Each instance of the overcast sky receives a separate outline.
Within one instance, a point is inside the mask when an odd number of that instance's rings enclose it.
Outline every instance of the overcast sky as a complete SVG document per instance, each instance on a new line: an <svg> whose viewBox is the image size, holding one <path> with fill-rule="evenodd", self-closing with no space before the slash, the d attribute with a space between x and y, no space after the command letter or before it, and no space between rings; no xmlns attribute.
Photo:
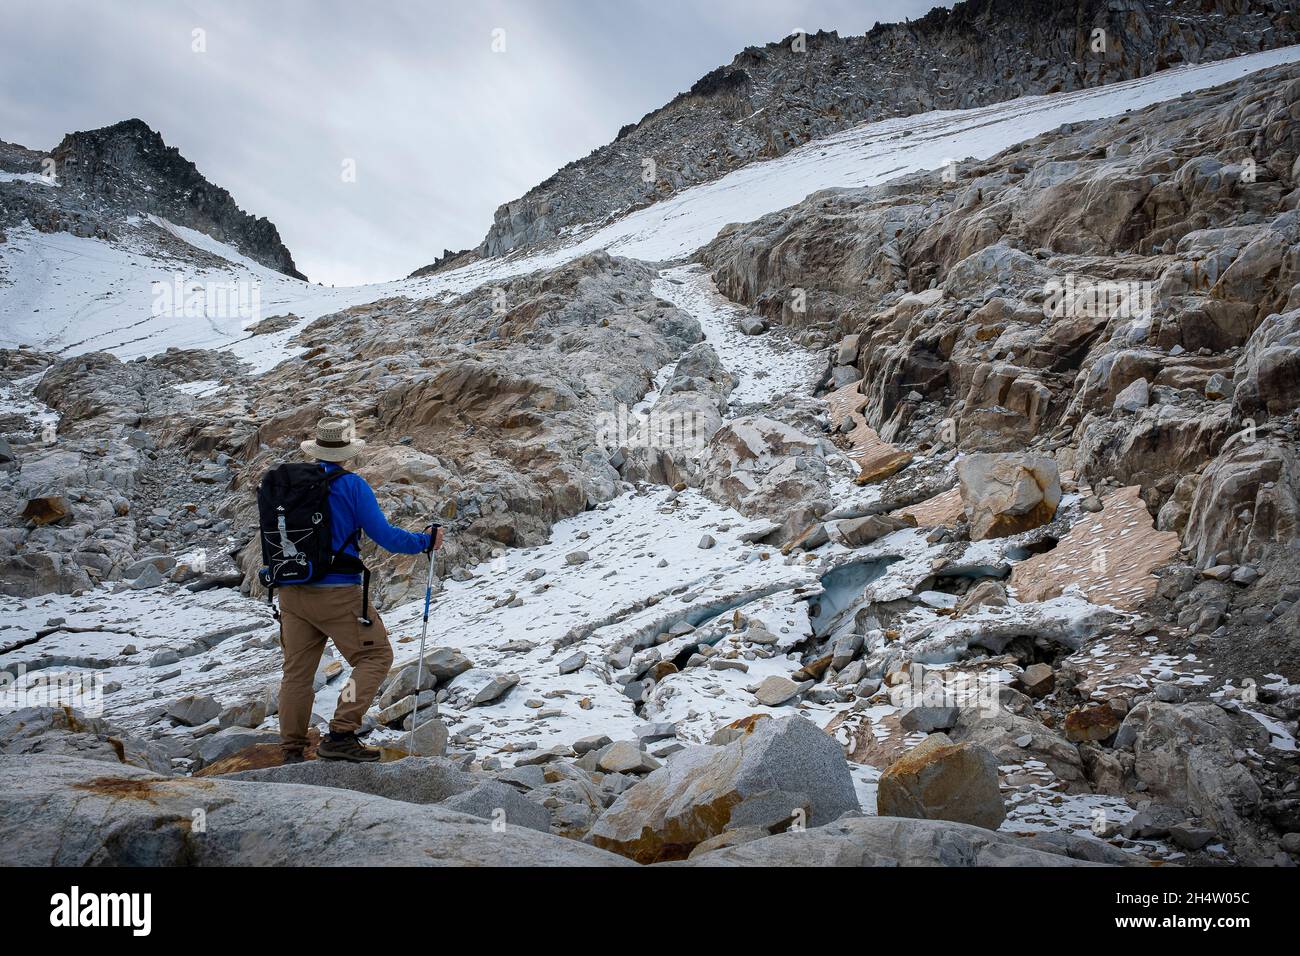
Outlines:
<svg viewBox="0 0 1300 956"><path fill-rule="evenodd" d="M446 248L461 249L481 242L497 206L522 194L566 163L611 140L622 125L637 120L746 47L780 39L796 30L836 29L843 35L863 33L875 23L919 17L935 0L509 0L425 3L373 0L118 0L4 0L0 5L0 139L34 148L51 149L67 131L98 128L132 116L142 118L249 212L272 219L303 272L312 279L340 285L396 278L432 261ZM355 161L355 182L343 181L344 160ZM195 52L194 30L203 29L206 51Z"/></svg>

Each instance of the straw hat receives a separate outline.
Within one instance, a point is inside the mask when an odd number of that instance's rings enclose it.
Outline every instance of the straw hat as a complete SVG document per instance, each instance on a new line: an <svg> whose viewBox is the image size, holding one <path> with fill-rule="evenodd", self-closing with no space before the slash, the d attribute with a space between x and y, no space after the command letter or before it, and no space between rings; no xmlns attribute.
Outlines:
<svg viewBox="0 0 1300 956"><path fill-rule="evenodd" d="M339 462L351 459L364 449L366 442L355 437L355 424L351 418L326 417L317 422L315 439L301 442L300 447L304 453L315 459L333 462Z"/></svg>

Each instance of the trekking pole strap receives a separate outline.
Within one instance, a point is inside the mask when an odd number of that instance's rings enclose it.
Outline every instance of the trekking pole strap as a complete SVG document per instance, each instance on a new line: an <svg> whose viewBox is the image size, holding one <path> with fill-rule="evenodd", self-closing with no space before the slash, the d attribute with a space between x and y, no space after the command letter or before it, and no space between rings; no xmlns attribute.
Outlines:
<svg viewBox="0 0 1300 956"><path fill-rule="evenodd" d="M368 596L370 584L371 573L369 569L363 567L362 575L363 577L363 589L362 612L358 620L365 626L371 626L373 622L369 617Z"/></svg>

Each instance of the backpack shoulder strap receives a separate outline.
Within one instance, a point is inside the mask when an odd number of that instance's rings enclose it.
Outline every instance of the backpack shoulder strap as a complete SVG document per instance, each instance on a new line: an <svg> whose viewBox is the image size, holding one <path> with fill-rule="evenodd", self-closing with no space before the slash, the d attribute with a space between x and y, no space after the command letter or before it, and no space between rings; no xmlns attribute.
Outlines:
<svg viewBox="0 0 1300 956"><path fill-rule="evenodd" d="M335 566L343 565L337 569L344 573L361 572L363 580L362 610L358 620L364 626L371 626L373 622L369 615L369 593L371 572L361 560L359 554L347 554L347 548L352 547L359 553L361 529L357 528L331 557L331 564ZM331 487L334 480L348 474L353 474L343 468L326 475L327 488Z"/></svg>
<svg viewBox="0 0 1300 956"><path fill-rule="evenodd" d="M326 473L323 488L323 497L328 504L328 496L333 484L336 480L352 473L340 468L338 470ZM353 533L333 555L336 558L344 552L349 545L355 546L359 549L359 538L362 530L358 528Z"/></svg>

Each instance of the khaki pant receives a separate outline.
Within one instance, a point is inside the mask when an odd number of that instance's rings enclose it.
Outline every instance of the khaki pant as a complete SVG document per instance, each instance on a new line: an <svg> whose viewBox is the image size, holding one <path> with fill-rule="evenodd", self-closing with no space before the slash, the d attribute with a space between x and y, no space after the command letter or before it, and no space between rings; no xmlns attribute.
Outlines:
<svg viewBox="0 0 1300 956"><path fill-rule="evenodd" d="M383 621L372 606L369 611L371 626L360 624L362 592L360 585L339 587L290 586L279 589L283 659L283 673L279 702L279 718L282 747L290 749L306 747L308 725L314 700L313 681L328 637L352 668L351 680L342 690L330 728L334 733L355 732L391 667L394 656Z"/></svg>

